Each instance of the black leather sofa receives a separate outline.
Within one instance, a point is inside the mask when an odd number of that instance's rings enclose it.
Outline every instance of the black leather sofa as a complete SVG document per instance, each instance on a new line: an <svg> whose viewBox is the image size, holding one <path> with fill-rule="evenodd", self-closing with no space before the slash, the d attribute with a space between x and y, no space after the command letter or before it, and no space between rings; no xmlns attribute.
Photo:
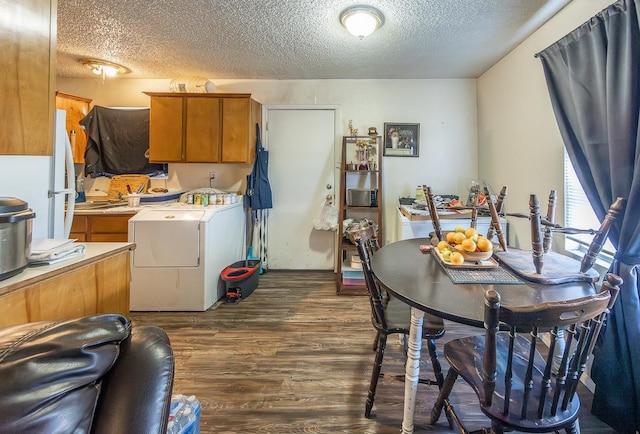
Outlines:
<svg viewBox="0 0 640 434"><path fill-rule="evenodd" d="M174 376L174 358L168 337L162 329L152 326L133 327L129 318L116 314L104 314L70 320L39 322L0 328L0 433L166 433Z"/></svg>

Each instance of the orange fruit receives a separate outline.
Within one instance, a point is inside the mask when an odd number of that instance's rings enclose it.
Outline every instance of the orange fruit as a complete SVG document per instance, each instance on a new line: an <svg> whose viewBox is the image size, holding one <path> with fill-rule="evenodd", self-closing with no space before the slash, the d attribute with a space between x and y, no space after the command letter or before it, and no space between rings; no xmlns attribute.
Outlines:
<svg viewBox="0 0 640 434"><path fill-rule="evenodd" d="M477 232L475 228L470 227L465 230L465 234L466 238L471 239L472 237L477 235Z"/></svg>
<svg viewBox="0 0 640 434"><path fill-rule="evenodd" d="M464 262L464 256L459 252L454 251L450 254L449 259L452 264L457 265L462 265Z"/></svg>
<svg viewBox="0 0 640 434"><path fill-rule="evenodd" d="M467 239L466 238L465 234L462 232L455 232L454 237L454 242L457 244L461 244L463 240Z"/></svg>
<svg viewBox="0 0 640 434"><path fill-rule="evenodd" d="M492 243L491 242L488 238L484 237L479 237L478 239L477 246L481 251L486 252L492 251L493 247Z"/></svg>
<svg viewBox="0 0 640 434"><path fill-rule="evenodd" d="M450 246L448 242L443 240L444 241L440 241L437 245L438 250L441 252L446 248L449 248Z"/></svg>
<svg viewBox="0 0 640 434"><path fill-rule="evenodd" d="M447 242L452 243L456 242L454 240L454 239L456 232L452 231L453 232L449 232L446 234L446 238Z"/></svg>
<svg viewBox="0 0 640 434"><path fill-rule="evenodd" d="M474 252L476 249L476 244L473 240L468 238L468 239L463 240L461 244L462 249L468 252Z"/></svg>

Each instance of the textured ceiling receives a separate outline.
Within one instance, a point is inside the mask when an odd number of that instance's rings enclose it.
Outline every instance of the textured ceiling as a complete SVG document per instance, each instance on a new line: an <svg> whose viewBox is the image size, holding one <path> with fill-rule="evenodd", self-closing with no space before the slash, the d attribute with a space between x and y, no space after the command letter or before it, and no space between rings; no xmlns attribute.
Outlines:
<svg viewBox="0 0 640 434"><path fill-rule="evenodd" d="M97 58L121 64L131 69L128 78L174 78L182 76L198 76L213 79L400 79L440 78L475 78L483 73L571 0L369 0L365 2L381 10L385 16L384 25L372 35L361 40L349 34L339 22L340 11L359 2L336 0L58 0L57 76L68 78L90 78L95 76L78 62L82 58Z"/></svg>

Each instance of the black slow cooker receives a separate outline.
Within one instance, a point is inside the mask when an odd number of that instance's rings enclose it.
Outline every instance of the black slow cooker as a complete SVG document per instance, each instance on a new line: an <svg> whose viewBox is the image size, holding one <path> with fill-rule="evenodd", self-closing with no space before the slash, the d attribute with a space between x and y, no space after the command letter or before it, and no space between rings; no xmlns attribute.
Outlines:
<svg viewBox="0 0 640 434"><path fill-rule="evenodd" d="M28 265L31 251L32 229L32 220L36 214L29 208L27 203L17 198L7 197L0 197L0 280L6 279L22 272Z"/></svg>

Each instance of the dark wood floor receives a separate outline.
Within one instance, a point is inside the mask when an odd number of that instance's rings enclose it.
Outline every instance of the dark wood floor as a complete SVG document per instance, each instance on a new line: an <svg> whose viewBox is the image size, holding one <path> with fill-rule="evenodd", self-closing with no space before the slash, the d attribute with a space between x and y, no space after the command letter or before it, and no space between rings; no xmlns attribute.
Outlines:
<svg viewBox="0 0 640 434"><path fill-rule="evenodd" d="M367 298L359 296L336 296L334 273L308 271L298 272L270 271L260 276L259 286L254 293L236 305L217 304L206 312L188 313L161 312L155 313L132 312L133 324L153 324L163 327L170 336L176 359L174 393L194 394L201 403L201 433L398 433L401 428L404 384L390 376L404 374L400 340L390 339L385 356L382 372L388 375L380 379L371 420L363 415L374 354L372 350L374 335ZM428 414L438 388L419 385L415 432L451 433L444 417L434 426L428 425ZM480 427L484 420L477 407L474 393L459 381L451 399L471 429ZM589 414L591 395L584 387L581 393L583 408L580 424L583 434L605 434L616 432ZM447 321L446 336L438 341L439 350L446 340L480 331ZM428 372L430 364L424 350L421 365L423 372Z"/></svg>

